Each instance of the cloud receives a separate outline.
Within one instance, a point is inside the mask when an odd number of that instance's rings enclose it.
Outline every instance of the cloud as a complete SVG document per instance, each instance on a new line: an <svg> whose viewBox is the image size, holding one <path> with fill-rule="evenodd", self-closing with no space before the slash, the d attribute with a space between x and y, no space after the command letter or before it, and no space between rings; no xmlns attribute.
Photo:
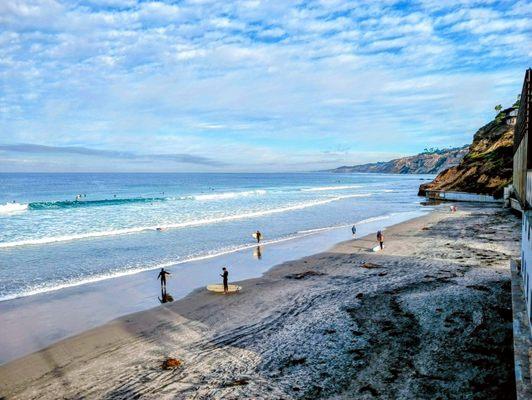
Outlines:
<svg viewBox="0 0 532 400"><path fill-rule="evenodd" d="M339 160L321 152L348 142L358 154L414 153L430 145L453 146L467 143L476 129L492 117L493 104L511 104L520 90L524 69L530 66L532 9L527 1L420 0L414 4L397 0L376 1L234 1L38 0L0 1L0 81L0 136L5 144L37 143L66 148L102 149L111 153L123 150L130 154L197 154L219 164L201 164L214 169L231 170L236 165L257 170L277 162L276 169L316 169L316 165Z"/></svg>
<svg viewBox="0 0 532 400"><path fill-rule="evenodd" d="M22 143L24 144L0 145L0 151L19 153L36 154L70 154L86 156L93 156L114 159L148 161L170 161L178 163L193 164L218 167L226 165L225 163L205 157L188 154L138 154L125 151L116 151L100 150L81 147L70 147L50 146Z"/></svg>

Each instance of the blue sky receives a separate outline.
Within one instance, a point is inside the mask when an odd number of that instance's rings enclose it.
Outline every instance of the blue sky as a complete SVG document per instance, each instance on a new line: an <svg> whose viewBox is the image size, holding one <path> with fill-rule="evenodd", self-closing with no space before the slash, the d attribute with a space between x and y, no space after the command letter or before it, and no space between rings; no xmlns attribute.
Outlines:
<svg viewBox="0 0 532 400"><path fill-rule="evenodd" d="M421 0L417 1L267 1L253 0L238 1L38 0L1 0L0 5L0 171L305 171L384 160L421 151L426 147L443 147L469 144L475 131L493 117L495 104L511 105L520 91L525 69L530 66L532 57L532 1Z"/></svg>

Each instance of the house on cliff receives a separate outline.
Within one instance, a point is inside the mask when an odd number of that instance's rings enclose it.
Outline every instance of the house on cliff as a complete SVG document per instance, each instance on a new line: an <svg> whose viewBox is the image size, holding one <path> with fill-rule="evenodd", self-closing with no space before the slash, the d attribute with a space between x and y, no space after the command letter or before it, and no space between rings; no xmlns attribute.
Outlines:
<svg viewBox="0 0 532 400"><path fill-rule="evenodd" d="M515 126L517 122L518 109L512 108L511 108L507 110L504 110L508 112L506 115L505 121L507 125L511 126Z"/></svg>

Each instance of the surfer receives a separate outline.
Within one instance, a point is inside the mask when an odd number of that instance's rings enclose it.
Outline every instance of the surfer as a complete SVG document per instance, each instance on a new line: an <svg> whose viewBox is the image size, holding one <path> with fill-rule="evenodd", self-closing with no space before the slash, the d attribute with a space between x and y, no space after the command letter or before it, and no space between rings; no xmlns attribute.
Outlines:
<svg viewBox="0 0 532 400"><path fill-rule="evenodd" d="M377 240L379 244L381 251L383 248L384 236L380 230L377 233Z"/></svg>
<svg viewBox="0 0 532 400"><path fill-rule="evenodd" d="M351 231L352 229L352 234L353 236L356 235L356 227L357 226L353 225Z"/></svg>
<svg viewBox="0 0 532 400"><path fill-rule="evenodd" d="M220 275L223 279L224 294L227 294L228 292L228 272L226 268L224 267L221 269L223 270L223 274Z"/></svg>
<svg viewBox="0 0 532 400"><path fill-rule="evenodd" d="M258 229L255 234L255 237L257 241L257 243L260 243L261 237L262 235L260 231Z"/></svg>
<svg viewBox="0 0 532 400"><path fill-rule="evenodd" d="M172 274L164 270L164 268L161 268L161 270L158 275L157 279L161 281L161 290L167 291L166 290L166 275L168 275Z"/></svg>

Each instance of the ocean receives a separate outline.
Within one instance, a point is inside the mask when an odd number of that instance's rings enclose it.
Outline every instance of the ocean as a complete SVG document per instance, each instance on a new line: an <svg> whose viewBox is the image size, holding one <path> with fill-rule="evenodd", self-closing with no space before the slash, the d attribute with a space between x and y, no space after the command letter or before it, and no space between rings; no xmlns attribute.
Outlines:
<svg viewBox="0 0 532 400"><path fill-rule="evenodd" d="M265 244L287 241L341 227L348 229L354 224L359 226L418 211L423 207L416 193L421 180L433 177L420 175L304 173L193 174L189 173L161 174L124 173L120 174L0 174L0 301L12 299L118 277L224 254L254 246L253 231L261 230Z"/></svg>

